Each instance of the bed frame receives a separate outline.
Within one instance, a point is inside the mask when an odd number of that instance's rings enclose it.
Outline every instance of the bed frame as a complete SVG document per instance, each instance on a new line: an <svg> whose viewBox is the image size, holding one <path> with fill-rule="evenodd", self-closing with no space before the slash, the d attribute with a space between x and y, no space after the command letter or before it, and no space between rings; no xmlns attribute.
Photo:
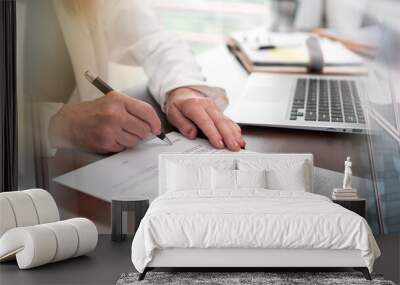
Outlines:
<svg viewBox="0 0 400 285"><path fill-rule="evenodd" d="M214 271L218 269L225 268L235 271L265 271L265 269L278 268L293 269L298 268L322 269L353 268L362 272L366 279L371 280L370 274L365 262L362 258L359 250L304 249L276 249L232 248L220 248L216 249L210 248L203 249L187 248L156 249L152 259L145 269L139 276L139 280L143 280L147 272L151 270L165 268L188 269L201 268L207 271ZM261 154L247 153L245 154L228 155L224 154L201 155L201 159L206 159L210 162L220 160L233 161L238 158L245 159L273 159L274 161L291 159L298 161L304 161L306 166L305 170L306 180L305 190L308 192L313 192L313 158L312 154ZM192 157L181 154L165 154L159 156L159 194L163 194L166 190L164 185L167 185L167 161L199 158L200 156Z"/></svg>
<svg viewBox="0 0 400 285"><path fill-rule="evenodd" d="M284 268L290 271L290 269L301 268L319 269L326 268L353 268L354 270L361 271L367 280L372 279L359 250L341 250L319 249L235 249L231 248L221 249L214 249L172 248L172 249L155 250L153 259L139 276L139 281L144 279L147 272L155 269L166 268L180 268L191 269L195 268L208 269L205 271L213 271L223 268L235 271L261 271L270 270L273 268Z"/></svg>

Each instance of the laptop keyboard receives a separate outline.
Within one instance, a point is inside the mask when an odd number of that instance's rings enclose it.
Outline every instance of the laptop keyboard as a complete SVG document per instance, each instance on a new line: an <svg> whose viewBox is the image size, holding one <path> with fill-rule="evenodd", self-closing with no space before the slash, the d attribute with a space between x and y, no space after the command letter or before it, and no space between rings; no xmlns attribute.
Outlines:
<svg viewBox="0 0 400 285"><path fill-rule="evenodd" d="M304 121L339 122L365 124L365 119L355 81L349 80L306 79L298 79L297 83L290 116L290 120L295 120L304 116Z"/></svg>

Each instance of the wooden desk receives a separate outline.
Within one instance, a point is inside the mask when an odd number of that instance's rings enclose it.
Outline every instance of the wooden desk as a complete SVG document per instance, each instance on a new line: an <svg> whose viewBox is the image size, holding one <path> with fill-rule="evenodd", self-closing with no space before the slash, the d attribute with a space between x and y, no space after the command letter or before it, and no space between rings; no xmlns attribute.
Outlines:
<svg viewBox="0 0 400 285"><path fill-rule="evenodd" d="M367 137L360 135L306 131L261 127L243 127L243 133L247 142L247 150L264 153L313 153L315 166L342 172L345 158L350 155L355 162L353 170L353 175L370 178L370 167L368 153ZM110 233L110 203L108 203L80 192L52 182L52 178L81 167L105 157L97 155L73 150L59 150L54 158L47 158L48 172L49 178L44 188L49 189L54 196L64 218L75 216L82 216L90 218L95 222L102 233ZM202 57L200 61L204 67L204 71L212 83L225 87L232 102L242 90L247 75L231 55L223 48L219 48ZM128 95L145 100L156 106L159 113L163 119L164 129L169 130L173 129L167 124L163 114L147 92L146 88L143 86L127 91Z"/></svg>

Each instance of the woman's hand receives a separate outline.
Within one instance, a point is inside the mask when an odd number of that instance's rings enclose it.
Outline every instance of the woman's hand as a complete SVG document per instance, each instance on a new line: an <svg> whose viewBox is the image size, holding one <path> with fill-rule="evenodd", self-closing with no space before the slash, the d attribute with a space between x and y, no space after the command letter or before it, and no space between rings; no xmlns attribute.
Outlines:
<svg viewBox="0 0 400 285"><path fill-rule="evenodd" d="M56 114L52 117L49 127L49 136L51 145L56 148L71 148L75 147L100 153L118 152L134 146L141 140L151 134L158 135L161 131L161 122L152 106L140 100L128 97L118 92L111 92L105 96L95 100L76 104L67 104Z"/></svg>
<svg viewBox="0 0 400 285"><path fill-rule="evenodd" d="M240 127L234 122L222 113L211 98L206 97L192 89L188 88L178 88L171 92L168 97L166 105L166 112L168 120L172 124L186 137L193 140L197 135L197 127L199 127L209 140L212 145L219 149L226 147L233 151L238 151L245 146Z"/></svg>

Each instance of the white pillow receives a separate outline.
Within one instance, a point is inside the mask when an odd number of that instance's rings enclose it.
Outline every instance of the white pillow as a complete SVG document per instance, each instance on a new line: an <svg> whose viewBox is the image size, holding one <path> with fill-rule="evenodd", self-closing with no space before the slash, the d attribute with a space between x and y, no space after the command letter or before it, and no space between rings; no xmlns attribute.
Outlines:
<svg viewBox="0 0 400 285"><path fill-rule="evenodd" d="M215 190L236 190L236 170L226 169L219 169L213 168L212 171L212 189Z"/></svg>
<svg viewBox="0 0 400 285"><path fill-rule="evenodd" d="M306 174L307 170L306 166L306 162L302 160L267 160L258 159L254 160L238 160L238 168L241 170L253 171L266 169L267 184L267 188L273 190L306 191L308 182L306 178Z"/></svg>
<svg viewBox="0 0 400 285"><path fill-rule="evenodd" d="M297 167L289 169L280 169L282 170L274 169L268 170L267 174L268 186L269 189L278 190L302 191L305 191L306 186L305 169L305 162L297 163Z"/></svg>
<svg viewBox="0 0 400 285"><path fill-rule="evenodd" d="M211 190L211 167L203 166L184 165L184 164L169 163L167 173L167 191L175 191L198 190Z"/></svg>
<svg viewBox="0 0 400 285"><path fill-rule="evenodd" d="M237 187L238 189L247 188L267 188L267 172L264 168L263 170L236 170L237 182Z"/></svg>
<svg viewBox="0 0 400 285"><path fill-rule="evenodd" d="M212 168L212 180L213 190L236 190L244 188L267 188L267 181L266 170L236 170L222 169L218 169Z"/></svg>

